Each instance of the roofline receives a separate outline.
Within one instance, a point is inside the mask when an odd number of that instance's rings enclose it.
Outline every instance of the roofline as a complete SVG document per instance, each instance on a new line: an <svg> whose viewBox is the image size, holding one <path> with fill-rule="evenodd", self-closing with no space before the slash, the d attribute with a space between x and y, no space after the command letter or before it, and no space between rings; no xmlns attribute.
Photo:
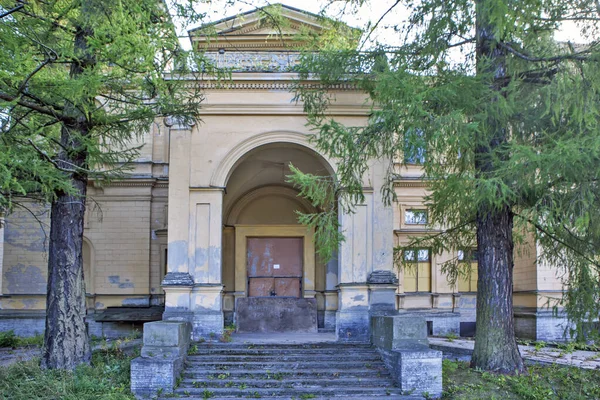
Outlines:
<svg viewBox="0 0 600 400"><path fill-rule="evenodd" d="M188 30L188 35L195 31L203 29L207 27L219 24L225 22L254 13L265 8L276 6L281 6L282 8L286 8L293 11L305 14L312 16L316 18L323 18L323 16L304 10L294 7L290 6L280 3L275 3L264 6L255 8L242 13L238 14L215 21L203 24L197 27Z"/></svg>

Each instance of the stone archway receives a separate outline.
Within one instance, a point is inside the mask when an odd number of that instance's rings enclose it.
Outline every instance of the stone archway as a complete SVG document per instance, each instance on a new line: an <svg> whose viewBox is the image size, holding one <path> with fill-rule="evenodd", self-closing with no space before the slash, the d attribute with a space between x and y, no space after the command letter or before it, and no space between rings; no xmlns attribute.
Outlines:
<svg viewBox="0 0 600 400"><path fill-rule="evenodd" d="M331 279L327 288L326 276L338 275L336 266L327 271L327 266L316 257L312 231L298 223L296 212L316 212L311 204L299 196L297 191L287 181L286 175L290 175L289 163L293 164L305 172L329 176L332 169L320 156L311 149L298 143L276 142L259 146L238 157L227 177L223 202L223 260L224 308L226 321L236 319L240 330L277 330L316 331L318 326L323 327L327 305L326 292L336 293L335 281ZM249 320L257 322L261 326L250 329L240 317L249 312ZM262 266L258 272L250 269L250 256ZM307 310L313 313L313 320L301 314ZM269 317L267 311L272 311L273 316ZM279 318L286 315L290 318ZM272 322L264 322L270 318Z"/></svg>

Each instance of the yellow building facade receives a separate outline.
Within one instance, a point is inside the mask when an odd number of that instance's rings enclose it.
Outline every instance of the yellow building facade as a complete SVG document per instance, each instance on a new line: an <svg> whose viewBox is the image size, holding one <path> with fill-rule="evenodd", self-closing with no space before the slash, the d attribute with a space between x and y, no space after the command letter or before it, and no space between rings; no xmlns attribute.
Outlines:
<svg viewBox="0 0 600 400"><path fill-rule="evenodd" d="M427 213L422 201L428 190L418 165L397 166L396 203L386 207L379 195L387 165L375 159L364 179L365 203L356 205L356 213L338 215L345 237L334 260L320 261L313 246L313 232L298 223L296 211L311 212L315 210L287 181L291 164L307 173L335 177L337 164L313 145L302 105L293 100L296 74L289 72L299 57L293 36L306 28L318 33L321 27L315 16L284 5L281 11L288 22L283 33L264 24L258 11L214 23L217 38L208 38L193 30L189 34L194 47L208 52L218 66L232 68L231 80L189 79L188 85L202 88L206 97L198 125L188 126L171 119L157 120L140 141L141 151L128 178L108 184L90 182L85 223L84 265L90 334L110 336L121 334L146 321L160 319L192 321L194 339L220 333L226 324L235 323L239 330L285 330L287 325L303 331L333 330L342 341L368 341L370 318L374 313L417 313L426 317L431 334L472 333L475 321L476 269L452 288L441 270L442 263L456 256L469 263L471 253L433 255L425 248L404 254L416 268L400 271L393 263L393 246L407 242L411 236L436 232L426 225ZM43 330L46 289L48 210L32 203L31 210L19 209L4 218L0 230L0 330L12 330L25 336ZM563 318L553 318L546 306L548 299L561 297L562 287L553 267L540 263L534 242L515 251L514 298L517 333L525 337L548 340L562 338ZM365 124L370 111L365 94L343 84L330 93L336 98L329 111L336 120L349 125ZM286 324L262 323L257 327L248 321L268 320L278 314Z"/></svg>

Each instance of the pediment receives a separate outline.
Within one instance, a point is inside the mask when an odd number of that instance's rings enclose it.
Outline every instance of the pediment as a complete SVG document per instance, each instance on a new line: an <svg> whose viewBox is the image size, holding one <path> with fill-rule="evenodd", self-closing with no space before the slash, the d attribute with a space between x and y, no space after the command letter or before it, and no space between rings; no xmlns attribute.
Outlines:
<svg viewBox="0 0 600 400"><path fill-rule="evenodd" d="M284 50L300 46L299 35L309 32L319 33L323 28L322 21L317 15L288 6L280 4L275 4L268 7L256 9L252 11L226 18L216 22L198 27L189 31L190 38L195 48L207 50L226 49L263 50Z"/></svg>

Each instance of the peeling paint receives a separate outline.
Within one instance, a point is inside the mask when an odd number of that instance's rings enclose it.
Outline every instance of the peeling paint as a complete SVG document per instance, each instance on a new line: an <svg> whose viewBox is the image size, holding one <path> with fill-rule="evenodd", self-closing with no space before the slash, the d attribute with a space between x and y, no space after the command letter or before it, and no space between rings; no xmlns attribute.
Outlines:
<svg viewBox="0 0 600 400"><path fill-rule="evenodd" d="M38 304L38 300L34 299L23 299L22 302L24 306L25 309L36 309Z"/></svg>
<svg viewBox="0 0 600 400"><path fill-rule="evenodd" d="M169 272L188 272L187 268L188 258L188 245L187 241L182 240L168 243L168 260Z"/></svg>
<svg viewBox="0 0 600 400"><path fill-rule="evenodd" d="M8 268L5 273L6 286L10 294L28 293L36 293L45 294L47 289L46 286L46 278L41 269L32 265L26 266L23 264L19 264Z"/></svg>
<svg viewBox="0 0 600 400"><path fill-rule="evenodd" d="M122 306L138 306L147 307L151 304L149 304L149 300L146 296L141 298L137 297L138 298L127 298L123 299L122 303Z"/></svg>
<svg viewBox="0 0 600 400"><path fill-rule="evenodd" d="M134 283L129 280L131 279L125 279L125 281L121 283L121 277L117 275L113 276L108 276L108 280L110 284L114 284L119 286L118 287L122 289L127 288L132 288L134 287Z"/></svg>
<svg viewBox="0 0 600 400"><path fill-rule="evenodd" d="M356 302L361 302L365 300L365 296L363 295L357 295L353 297L352 300Z"/></svg>
<svg viewBox="0 0 600 400"><path fill-rule="evenodd" d="M22 228L8 221L5 226L4 238L6 243L12 246L33 252L46 252L46 237L42 228L40 227L34 230L30 229L19 229Z"/></svg>
<svg viewBox="0 0 600 400"><path fill-rule="evenodd" d="M195 258L194 263L190 263L190 272L193 277L195 282L200 283L212 283L220 281L221 263L221 246L210 246L208 249L204 248L197 248L195 252Z"/></svg>

